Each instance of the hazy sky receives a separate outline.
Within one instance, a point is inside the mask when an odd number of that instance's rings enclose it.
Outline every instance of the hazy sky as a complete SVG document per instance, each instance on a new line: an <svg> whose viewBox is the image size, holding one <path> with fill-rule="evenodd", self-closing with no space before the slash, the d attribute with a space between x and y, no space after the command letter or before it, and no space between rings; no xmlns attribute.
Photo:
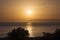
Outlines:
<svg viewBox="0 0 60 40"><path fill-rule="evenodd" d="M7 21L21 21L27 19L60 19L60 0L0 0L0 22ZM32 12L32 14L31 15L27 15L26 13L26 10L31 10Z"/></svg>
<svg viewBox="0 0 60 40"><path fill-rule="evenodd" d="M18 22L26 20L24 21L28 20L35 19L60 19L60 0L0 0L0 22L12 22L10 21L15 22L17 22L18 20ZM6 33L7 32L11 30L13 28L9 27L0 27L0 36L4 36ZM53 32L51 31L55 29L55 27L53 28L48 27L50 28L44 28L46 29L42 28L39 29L42 29L42 31ZM30 15L26 13L27 10L31 10L32 11ZM38 32L39 28L34 28L34 29L38 29L36 33L40 34ZM31 30L33 31L35 30ZM39 31L41 32L41 30ZM30 29L29 28L29 30L30 30ZM44 29L45 30L43 30L43 29ZM49 29L49 30L48 31L48 29ZM34 33L35 33L36 32L34 32Z"/></svg>

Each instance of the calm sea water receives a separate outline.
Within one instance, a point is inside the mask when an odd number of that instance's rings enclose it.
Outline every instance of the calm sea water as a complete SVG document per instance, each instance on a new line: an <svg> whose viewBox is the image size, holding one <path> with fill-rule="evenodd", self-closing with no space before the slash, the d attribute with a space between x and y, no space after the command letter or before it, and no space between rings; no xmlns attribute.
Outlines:
<svg viewBox="0 0 60 40"><path fill-rule="evenodd" d="M41 25L37 26L33 26L31 23L27 23L27 25L26 26L22 26L21 27L29 31L30 35L30 37L36 37L43 36L43 32L45 32L48 33L46 32L50 33L54 33L57 28L60 28L60 26L53 25L45 26ZM4 37L8 35L6 34L11 31L11 30L15 28L15 29L19 27L21 26L19 26L0 26L0 37Z"/></svg>

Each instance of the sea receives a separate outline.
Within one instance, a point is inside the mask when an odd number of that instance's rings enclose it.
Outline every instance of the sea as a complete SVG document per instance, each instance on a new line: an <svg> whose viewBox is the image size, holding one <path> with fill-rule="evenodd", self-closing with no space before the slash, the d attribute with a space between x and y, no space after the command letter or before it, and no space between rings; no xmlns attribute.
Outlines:
<svg viewBox="0 0 60 40"><path fill-rule="evenodd" d="M23 29L28 30L29 34L30 34L29 37L39 37L43 36L43 32L48 33L54 34L53 33L57 30L55 29L60 29L60 22L0 22L0 37L7 37L7 34L13 30L14 29L16 29L20 27L25 28Z"/></svg>

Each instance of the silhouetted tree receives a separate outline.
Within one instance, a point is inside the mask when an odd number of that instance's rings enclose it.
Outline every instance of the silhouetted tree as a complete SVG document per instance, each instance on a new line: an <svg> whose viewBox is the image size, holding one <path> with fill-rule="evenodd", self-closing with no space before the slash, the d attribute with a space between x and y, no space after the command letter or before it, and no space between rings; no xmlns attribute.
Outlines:
<svg viewBox="0 0 60 40"><path fill-rule="evenodd" d="M18 27L20 28L14 29L9 33L8 34L8 40L27 40L28 36L29 38L29 34L28 30L22 29L24 28Z"/></svg>
<svg viewBox="0 0 60 40"><path fill-rule="evenodd" d="M54 38L57 40L59 39L60 40L60 29L56 29L55 33L54 34Z"/></svg>
<svg viewBox="0 0 60 40"><path fill-rule="evenodd" d="M43 36L42 40L60 40L60 29L56 29L55 33L52 34L43 32L44 35Z"/></svg>

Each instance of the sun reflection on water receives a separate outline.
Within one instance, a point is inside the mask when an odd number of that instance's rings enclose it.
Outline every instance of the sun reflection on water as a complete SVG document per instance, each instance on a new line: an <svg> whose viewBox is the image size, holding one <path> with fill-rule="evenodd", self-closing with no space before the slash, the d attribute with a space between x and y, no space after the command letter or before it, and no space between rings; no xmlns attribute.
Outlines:
<svg viewBox="0 0 60 40"><path fill-rule="evenodd" d="M32 27L31 23L27 23L26 29L29 31L30 35L31 38L32 35Z"/></svg>

